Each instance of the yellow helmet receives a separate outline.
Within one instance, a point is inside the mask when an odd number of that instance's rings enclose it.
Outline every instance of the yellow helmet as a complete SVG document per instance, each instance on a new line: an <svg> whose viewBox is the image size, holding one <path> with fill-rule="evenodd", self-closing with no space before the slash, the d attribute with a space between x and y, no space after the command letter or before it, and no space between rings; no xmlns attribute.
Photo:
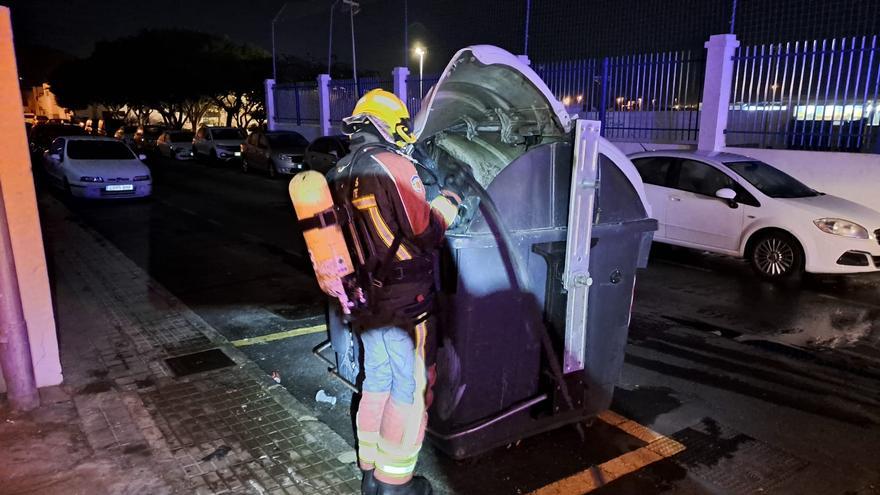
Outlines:
<svg viewBox="0 0 880 495"><path fill-rule="evenodd" d="M351 116L343 119L343 131L348 134L356 132L359 126L370 122L387 142L393 143L400 147L404 147L408 144L415 142L415 137L411 134L409 113L405 104L393 93L380 89L373 89L360 98L356 104Z"/></svg>

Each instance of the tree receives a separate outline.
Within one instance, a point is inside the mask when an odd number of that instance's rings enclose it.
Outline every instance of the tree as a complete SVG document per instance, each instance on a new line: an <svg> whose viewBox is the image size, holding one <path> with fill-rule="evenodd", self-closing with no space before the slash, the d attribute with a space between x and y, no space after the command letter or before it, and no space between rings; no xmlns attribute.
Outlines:
<svg viewBox="0 0 880 495"><path fill-rule="evenodd" d="M126 107L133 120L144 124L151 110L158 112L167 126L180 128L189 120L196 127L211 104L227 111L227 124L249 122L254 117L242 117L242 112L259 112L261 106L262 78L270 72L271 63L267 54L260 50L209 34L183 30L146 30L137 35L98 43L89 58L71 61L57 68L50 76L50 82L61 104L71 108L84 108L91 104L99 104L114 110Z"/></svg>

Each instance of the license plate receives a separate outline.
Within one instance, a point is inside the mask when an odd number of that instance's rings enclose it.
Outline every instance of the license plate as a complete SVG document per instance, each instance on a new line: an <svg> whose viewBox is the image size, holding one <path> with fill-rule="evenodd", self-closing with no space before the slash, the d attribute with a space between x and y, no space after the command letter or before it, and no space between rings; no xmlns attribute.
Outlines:
<svg viewBox="0 0 880 495"><path fill-rule="evenodd" d="M239 150L238 152L234 152L234 156L239 157L241 156L241 152Z"/></svg>
<svg viewBox="0 0 880 495"><path fill-rule="evenodd" d="M107 185L105 189L108 191L130 191L134 190L134 186L130 184L125 184L121 185Z"/></svg>

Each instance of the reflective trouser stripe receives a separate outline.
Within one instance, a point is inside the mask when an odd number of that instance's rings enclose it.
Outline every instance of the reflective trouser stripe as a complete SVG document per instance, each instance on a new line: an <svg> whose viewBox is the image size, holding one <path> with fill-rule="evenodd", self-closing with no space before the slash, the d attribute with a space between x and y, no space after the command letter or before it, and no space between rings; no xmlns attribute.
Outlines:
<svg viewBox="0 0 880 495"><path fill-rule="evenodd" d="M411 451L405 454L397 453L389 453L379 446L378 453L378 459L376 462L376 468L383 473L395 477L406 477L411 474L414 470L418 459L419 449L414 452Z"/></svg>

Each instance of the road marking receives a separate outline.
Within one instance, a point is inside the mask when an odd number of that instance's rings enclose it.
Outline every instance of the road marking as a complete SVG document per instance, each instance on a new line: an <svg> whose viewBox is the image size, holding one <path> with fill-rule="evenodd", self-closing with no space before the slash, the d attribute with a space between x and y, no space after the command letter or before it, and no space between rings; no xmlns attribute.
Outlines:
<svg viewBox="0 0 880 495"><path fill-rule="evenodd" d="M604 411L598 415L598 419L622 431L647 443L647 445L624 454L608 461L552 483L530 493L530 495L575 495L586 494L608 484L621 477L639 470L651 464L674 455L685 450L685 446L642 425L610 411Z"/></svg>
<svg viewBox="0 0 880 495"><path fill-rule="evenodd" d="M313 326L284 331L266 335L232 341L231 344L236 347L240 347L263 343L279 340L326 331L327 329L326 325L322 324Z"/></svg>

